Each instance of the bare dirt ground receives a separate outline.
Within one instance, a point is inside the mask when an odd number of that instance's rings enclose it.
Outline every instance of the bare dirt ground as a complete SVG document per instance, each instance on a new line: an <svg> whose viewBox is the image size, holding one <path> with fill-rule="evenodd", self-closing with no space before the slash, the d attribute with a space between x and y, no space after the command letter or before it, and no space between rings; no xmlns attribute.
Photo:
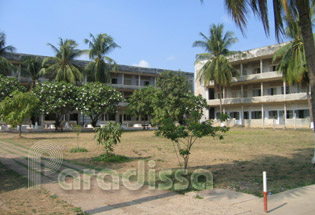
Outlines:
<svg viewBox="0 0 315 215"><path fill-rule="evenodd" d="M9 169L1 163L0 164L0 214L5 215L40 214L44 215L53 214L57 214L74 215L80 213L80 209L76 208L65 201L60 199L55 195L53 195L46 190L45 189L35 190L28 189L27 185L28 185L27 179L23 177L15 172Z"/></svg>

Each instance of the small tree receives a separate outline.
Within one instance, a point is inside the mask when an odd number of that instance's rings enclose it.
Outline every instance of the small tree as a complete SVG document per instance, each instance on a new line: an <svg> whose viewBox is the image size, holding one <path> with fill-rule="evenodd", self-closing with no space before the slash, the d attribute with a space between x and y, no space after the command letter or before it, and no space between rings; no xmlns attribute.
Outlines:
<svg viewBox="0 0 315 215"><path fill-rule="evenodd" d="M177 126L175 124L170 118L163 119L162 124L157 133L162 136L166 138L171 140L173 144L175 152L177 156L180 167L181 163L179 157L182 157L184 164L185 171L188 167L189 158L191 153L192 146L193 146L197 139L207 136L217 137L217 136L221 139L223 138L222 134L218 133L224 133L229 129L226 127L212 127L212 121L200 122L201 115L197 112L193 112L185 121L185 123Z"/></svg>
<svg viewBox="0 0 315 215"><path fill-rule="evenodd" d="M7 97L2 101L0 103L0 119L5 122L15 127L19 125L19 137L21 137L21 135L22 131L21 126L25 119L30 118L33 111L37 106L39 102L38 100L32 93L28 92L24 93L19 91L15 91L12 93L12 97Z"/></svg>
<svg viewBox="0 0 315 215"><path fill-rule="evenodd" d="M70 152L73 153L82 152L86 152L89 151L85 148L81 148L79 144L79 136L82 130L82 129L81 125L75 125L73 128L73 130L76 134L77 143L77 147L71 149Z"/></svg>
<svg viewBox="0 0 315 215"><path fill-rule="evenodd" d="M104 113L115 113L118 103L123 100L121 93L112 87L106 85L102 83L88 83L79 88L77 100L77 106L80 111L85 115L90 116L92 126L95 127L97 126L97 122Z"/></svg>
<svg viewBox="0 0 315 215"><path fill-rule="evenodd" d="M79 136L81 132L82 128L80 125L75 125L73 128L73 129L76 134L77 139L76 137L77 140L77 148L81 148L79 146Z"/></svg>
<svg viewBox="0 0 315 215"><path fill-rule="evenodd" d="M77 97L77 87L72 84L63 82L56 82L54 83L50 82L46 82L38 85L34 90L34 92L40 101L40 111L45 114L49 114L51 113L55 114L55 126L57 131L60 126L61 128L61 123L65 114L74 110L75 110L75 106L76 102L75 101Z"/></svg>
<svg viewBox="0 0 315 215"><path fill-rule="evenodd" d="M122 131L121 125L118 123L111 123L111 122L102 128L100 126L99 128L95 128L96 133L94 137L97 141L97 143L104 146L105 150L105 155L107 156L111 156L113 153L114 149L113 146L120 142Z"/></svg>
<svg viewBox="0 0 315 215"><path fill-rule="evenodd" d="M144 118L146 118L152 114L154 109L152 101L155 93L155 88L151 86L143 89L136 90L129 99L128 102L128 110L131 115L134 115L142 119L143 124L142 122L143 129L145 129L145 123Z"/></svg>
<svg viewBox="0 0 315 215"><path fill-rule="evenodd" d="M0 73L0 102L8 96L12 96L12 92L13 92L16 90L23 91L23 92L27 90L20 84L16 78L7 77L3 76Z"/></svg>

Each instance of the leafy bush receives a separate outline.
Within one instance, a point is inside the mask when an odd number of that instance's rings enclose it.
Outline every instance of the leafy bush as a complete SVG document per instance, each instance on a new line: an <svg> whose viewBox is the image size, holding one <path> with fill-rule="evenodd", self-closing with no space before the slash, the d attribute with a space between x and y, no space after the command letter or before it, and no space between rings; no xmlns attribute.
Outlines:
<svg viewBox="0 0 315 215"><path fill-rule="evenodd" d="M76 147L74 148L73 148L69 151L72 153L86 152L88 152L88 150L84 148Z"/></svg>
<svg viewBox="0 0 315 215"><path fill-rule="evenodd" d="M112 123L110 122L102 128L103 127L97 128L95 128L96 133L94 137L97 141L97 143L104 146L106 155L109 155L113 153L114 149L113 150L114 145L115 145L120 142L120 138L122 133L122 129L120 124L118 123Z"/></svg>
<svg viewBox="0 0 315 215"><path fill-rule="evenodd" d="M101 162L99 161L106 162L116 162L118 163L123 162L127 162L132 161L132 159L125 156L112 154L103 154L93 159L94 161Z"/></svg>

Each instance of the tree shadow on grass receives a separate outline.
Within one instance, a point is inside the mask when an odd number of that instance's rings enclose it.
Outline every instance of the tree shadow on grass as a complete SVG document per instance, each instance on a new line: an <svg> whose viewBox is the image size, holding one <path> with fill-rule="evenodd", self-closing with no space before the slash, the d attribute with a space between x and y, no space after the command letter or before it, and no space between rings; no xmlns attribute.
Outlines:
<svg viewBox="0 0 315 215"><path fill-rule="evenodd" d="M267 172L268 184L268 193L273 194L299 187L315 184L315 168L313 168L311 161L313 157L313 148L308 148L304 149L299 149L289 157L273 155L260 155L251 160L236 160L231 163L192 167L192 169L206 169L212 172L214 180L214 188L225 188L246 193L253 194L260 197L263 195L262 190L263 181L262 174L263 170Z"/></svg>

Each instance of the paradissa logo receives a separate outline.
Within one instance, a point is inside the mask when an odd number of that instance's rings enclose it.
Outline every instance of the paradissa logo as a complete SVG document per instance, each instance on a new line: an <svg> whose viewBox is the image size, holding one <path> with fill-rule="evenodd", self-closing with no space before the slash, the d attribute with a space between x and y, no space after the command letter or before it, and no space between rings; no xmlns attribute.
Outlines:
<svg viewBox="0 0 315 215"><path fill-rule="evenodd" d="M184 169L155 171L155 161L151 160L147 164L147 171L145 171L145 161L138 161L138 168L126 170L124 173L120 174L115 170L105 169L96 173L95 169L86 169L81 172L71 169L65 169L61 171L58 177L58 181L61 188L65 190L91 190L91 179L95 177L98 187L104 190L119 190L121 185L130 190L138 190L142 188L146 185L148 185L148 189L162 189L179 191L188 189L190 187L197 190L213 189L213 176L211 172L206 170L201 169L195 170L191 173ZM145 182L146 177L148 182L146 184Z"/></svg>

